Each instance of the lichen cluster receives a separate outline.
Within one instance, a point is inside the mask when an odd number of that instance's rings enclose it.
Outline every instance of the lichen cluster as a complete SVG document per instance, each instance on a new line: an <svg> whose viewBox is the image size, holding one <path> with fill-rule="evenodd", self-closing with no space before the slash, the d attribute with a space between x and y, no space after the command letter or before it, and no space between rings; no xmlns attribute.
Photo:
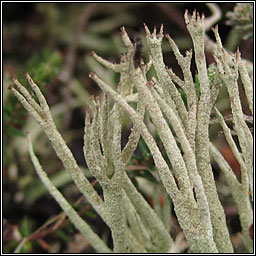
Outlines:
<svg viewBox="0 0 256 256"><path fill-rule="evenodd" d="M140 57L140 48L138 39L133 43L122 26L120 35L128 51L121 56L120 63L114 64L92 52L91 56L104 66L120 74L120 80L115 90L94 73L90 73L90 78L94 80L103 92L103 100L94 99L92 108L93 116L92 121L89 112L86 113L84 136L84 156L91 173L101 185L104 196L104 202L84 175L55 125L45 98L27 73L27 78L39 102L16 80L14 80L17 89L10 87L13 93L43 129L64 166L81 192L111 229L115 253L164 252L179 252L178 239L173 241L169 232L170 226L162 221L137 190L125 171L129 161L136 150L140 136L144 140L153 158L156 169L167 194L171 199L179 223L189 244L190 251L196 253L232 253L233 249L223 208L219 200L210 162L210 156L216 161L225 177L239 213L245 245L248 251L252 253L252 241L249 237L249 228L253 220L252 210L248 192L253 193L253 138L244 118L238 87L238 79L240 74L251 112L253 113L252 83L238 51L232 56L233 60L231 65L222 46L217 25L213 30L216 38L215 65L207 67L205 55L205 36L204 17L195 12L190 16L186 10L185 21L193 42L193 49L182 55L170 35L166 35L183 74L183 80L164 64L161 46L164 37L162 25L158 34L155 28L152 34L145 24L146 40L150 53L149 62L145 63ZM31 139L29 141L30 155L38 174L51 194L58 202L72 222L98 252L111 252L111 250L77 214L47 177L33 151ZM209 128L212 113L215 113L216 121L220 123L227 141L241 167L241 182L237 180L229 165L209 138ZM241 149L238 149L224 118L215 105L221 85L226 86L230 100L232 113L232 120ZM122 133L122 118L124 114L128 115L133 124L127 144L121 149ZM145 113L149 116L160 139L171 166L165 160L155 139L144 120ZM191 70L191 59L194 54L198 78L194 81ZM153 65L156 75L148 80L147 72Z"/></svg>

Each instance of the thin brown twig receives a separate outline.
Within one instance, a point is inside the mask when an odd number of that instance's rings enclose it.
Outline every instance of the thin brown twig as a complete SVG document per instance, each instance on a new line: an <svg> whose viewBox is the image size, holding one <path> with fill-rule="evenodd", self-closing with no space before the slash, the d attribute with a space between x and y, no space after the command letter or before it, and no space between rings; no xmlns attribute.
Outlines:
<svg viewBox="0 0 256 256"><path fill-rule="evenodd" d="M92 14L97 4L93 3L94 4L88 4L84 9L80 17L76 31L71 44L68 50L66 60L66 64L64 69L61 73L60 76L61 80L65 83L68 83L72 77L77 56L77 51L79 39L80 39L81 35L86 28L88 24L88 21Z"/></svg>
<svg viewBox="0 0 256 256"><path fill-rule="evenodd" d="M71 92L70 88L76 62L77 56L78 43L82 33L84 32L87 27L88 23L88 21L90 18L97 4L96 3L92 3L87 5L86 5L79 19L79 20L75 34L73 38L73 40L68 50L66 60L66 64L63 71L59 74L59 79L64 83L65 87L63 94L65 102L69 105L69 104L71 97ZM69 124L71 120L72 116L71 106L67 112L66 110L63 127L65 129Z"/></svg>
<svg viewBox="0 0 256 256"><path fill-rule="evenodd" d="M63 212L56 216L55 216L45 223L39 228L34 232L28 236L27 240L33 240L40 239L53 232L59 228L63 223L66 217L66 216ZM53 223L54 221L55 223L55 224L49 227L48 226Z"/></svg>
<svg viewBox="0 0 256 256"><path fill-rule="evenodd" d="M244 120L249 123L253 124L253 116L249 116L244 114ZM223 116L223 117L226 122L229 121L233 121L233 117L232 114L230 114ZM219 123L218 119L216 117L212 117L214 118L211 118L210 123L211 125Z"/></svg>
<svg viewBox="0 0 256 256"><path fill-rule="evenodd" d="M61 212L61 213L53 217L47 221L41 226L31 234L26 237L23 238L20 244L26 244L24 243L30 241L34 240L37 240L42 247L47 246L43 239L45 237L49 234L53 232L62 227L66 218L66 214L63 212ZM82 195L74 204L74 206L77 206L84 198ZM54 224L51 226L49 225ZM90 208L86 209L89 210L89 209Z"/></svg>

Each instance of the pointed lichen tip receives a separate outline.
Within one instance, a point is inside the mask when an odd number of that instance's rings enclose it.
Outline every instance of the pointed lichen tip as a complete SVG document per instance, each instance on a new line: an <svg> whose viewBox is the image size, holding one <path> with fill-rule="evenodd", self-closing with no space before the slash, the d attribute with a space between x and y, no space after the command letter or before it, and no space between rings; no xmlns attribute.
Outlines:
<svg viewBox="0 0 256 256"><path fill-rule="evenodd" d="M192 15L192 19L196 19L196 16L197 12L195 8Z"/></svg>
<svg viewBox="0 0 256 256"><path fill-rule="evenodd" d="M122 35L126 33L125 27L123 26L119 28L121 29L120 30Z"/></svg>
<svg viewBox="0 0 256 256"><path fill-rule="evenodd" d="M99 105L100 105L100 98L98 94L95 98L96 104Z"/></svg>
<svg viewBox="0 0 256 256"><path fill-rule="evenodd" d="M89 77L93 79L95 76L95 72L90 72L89 75Z"/></svg>
<svg viewBox="0 0 256 256"><path fill-rule="evenodd" d="M186 25L189 21L188 18L188 9L186 9L184 13L184 17Z"/></svg>
<svg viewBox="0 0 256 256"><path fill-rule="evenodd" d="M30 73L25 73L25 76L27 80L32 80L32 79L29 74Z"/></svg>
<svg viewBox="0 0 256 256"><path fill-rule="evenodd" d="M95 52L93 51L92 50L89 54L89 56L94 57L95 56Z"/></svg>
<svg viewBox="0 0 256 256"><path fill-rule="evenodd" d="M165 35L165 36L172 45L174 42L170 35L168 34Z"/></svg>
<svg viewBox="0 0 256 256"><path fill-rule="evenodd" d="M156 26L154 26L153 33L151 34L156 35Z"/></svg>
<svg viewBox="0 0 256 256"><path fill-rule="evenodd" d="M186 56L190 56L192 53L192 49L188 50L186 50L185 53Z"/></svg>
<svg viewBox="0 0 256 256"><path fill-rule="evenodd" d="M151 34L150 33L150 30L149 29L145 23L143 23L146 34L147 35Z"/></svg>
<svg viewBox="0 0 256 256"><path fill-rule="evenodd" d="M164 26L162 22L160 26L160 30L159 34L163 35L163 32Z"/></svg>
<svg viewBox="0 0 256 256"><path fill-rule="evenodd" d="M201 18L202 21L204 21L205 17L205 15L206 14L202 13Z"/></svg>
<svg viewBox="0 0 256 256"><path fill-rule="evenodd" d="M239 47L237 47L236 54L235 53L236 61L237 62L238 62L240 58L241 52L240 54Z"/></svg>

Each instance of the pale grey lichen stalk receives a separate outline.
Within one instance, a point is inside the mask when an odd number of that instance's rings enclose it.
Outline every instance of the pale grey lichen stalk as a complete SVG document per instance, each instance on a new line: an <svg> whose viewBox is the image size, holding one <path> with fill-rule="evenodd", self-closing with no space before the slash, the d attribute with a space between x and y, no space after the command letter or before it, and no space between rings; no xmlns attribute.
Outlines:
<svg viewBox="0 0 256 256"><path fill-rule="evenodd" d="M185 21L192 38L195 52L195 58L200 84L200 93L201 91L200 99L198 103L197 121L196 138L196 158L198 171L203 181L209 205L214 234L214 238L217 247L220 252L228 252L232 251L232 245L230 240L223 209L218 198L211 166L210 164L209 145L209 124L211 109L210 98L211 96L209 78L208 78L206 61L204 51L204 36L205 32L204 23L204 15L200 19L199 15L194 12L192 17L189 18L186 11L185 16Z"/></svg>
<svg viewBox="0 0 256 256"><path fill-rule="evenodd" d="M239 48L233 56L233 63L231 67L227 64L226 54L223 50L219 35L218 34L217 27L212 31L214 31L216 38L218 48L217 49L217 56L214 57L217 63L218 70L227 88L229 94L230 102L233 118L233 123L234 123L242 153L247 169L249 180L250 185L250 189L253 195L253 138L250 130L245 121L241 103L238 85L239 72L238 71L240 66L241 79L244 86L246 95L249 103L249 106L253 114L252 99L252 83L247 72L241 62L241 58Z"/></svg>
<svg viewBox="0 0 256 256"><path fill-rule="evenodd" d="M28 74L25 75L29 81L40 103L40 105L35 101L27 90L14 78L14 82L17 87L19 91L18 91L13 87L11 85L10 89L17 98L18 98L25 108L30 114L39 124L48 137L59 158L60 158L64 166L70 174L72 178L81 192L95 208L96 211L101 215L104 220L105 216L105 209L104 204L102 200L88 180L87 180L82 171L78 166L70 150L67 146L65 142L60 134L57 129L54 123L48 106L44 97L40 91L32 80Z"/></svg>
<svg viewBox="0 0 256 256"><path fill-rule="evenodd" d="M164 62L161 44L164 37L162 24L158 34L155 29L152 34L145 24L146 40L150 51L149 62L145 64L142 59L135 60L136 46L129 37L124 27L121 28L121 36L128 52L122 55L119 63L114 64L92 52L91 56L108 69L120 74L120 79L115 90L92 71L89 77L94 80L103 92L103 101L98 96L90 102L92 118L86 110L84 134L84 156L89 169L102 188L104 200L102 200L79 168L71 152L54 124L49 108L43 95L28 74L26 75L30 85L37 97L39 104L18 81L14 80L17 89L10 87L13 93L44 130L57 154L79 189L110 228L113 241L113 252L118 253L148 253L181 252L169 234L172 228L170 205L172 204L178 220L188 243L190 251L196 253L230 253L234 251L227 226L224 211L219 199L212 170L210 155L218 165L226 178L228 187L237 206L242 229L243 240L248 252L252 252L253 246L252 240L249 236L249 229L253 219L251 203L253 191L253 138L244 116L238 88L238 79L240 75L250 109L253 115L253 91L252 82L238 51L232 56L233 60L230 66L230 60L223 48L217 26L213 29L216 39L215 59L216 64L207 67L205 55L205 32L204 17L194 11L192 17L185 11L185 22L192 39L199 84L194 79L191 71L192 49L182 55L170 35L165 35L182 70L183 78L178 77ZM162 209L159 202L154 205L155 212L136 188L127 174L126 169L137 147L140 137L144 140L154 160L155 168L162 183L157 188L157 193L153 196L155 203L162 188L166 190L163 194L165 203ZM31 141L29 141L30 153L34 165L40 177L52 195L61 206L74 224L98 252L109 252L110 250L103 242L74 211L52 184L43 171L33 151ZM225 138L241 168L241 182L237 180L231 168L209 137L209 125L218 122L223 130ZM221 86L226 86L229 96L232 114L229 120L233 122L239 146L235 143L234 136L225 119L215 106ZM133 124L127 144L122 149L122 120L125 115L129 117ZM161 150L144 118L145 112L149 117L163 146ZM152 65L158 77L147 78L147 73ZM184 92L185 101L177 87ZM167 159L161 153L164 148ZM215 119L211 119L211 114L216 115Z"/></svg>
<svg viewBox="0 0 256 256"><path fill-rule="evenodd" d="M172 98L175 104L175 105L183 124L186 129L187 125L187 111L184 103L179 92L178 91L173 82L170 78L166 69L166 67L163 61L163 55L161 47L162 40L164 36L163 33L163 25L161 25L160 31L157 35L156 32L156 28L154 28L152 35L146 25L144 25L146 33L146 37L152 58L153 64L155 68L158 78L158 79L161 84L165 97L165 98L169 104Z"/></svg>
<svg viewBox="0 0 256 256"><path fill-rule="evenodd" d="M111 253L112 251L111 249L106 246L106 245L99 237L91 228L78 214L67 201L63 196L59 190L57 190L50 180L47 175L42 168L33 150L32 144L29 133L28 135L29 149L30 157L41 180L47 188L50 193L55 199L59 204L74 225L84 236L92 245L98 252L105 253Z"/></svg>
<svg viewBox="0 0 256 256"><path fill-rule="evenodd" d="M245 170L242 169L241 180L241 184L237 179L237 178L229 165L217 148L212 144L210 144L210 151L211 155L219 166L225 177L233 198L238 209L239 218L241 223L243 238L246 247L249 253L253 253L253 242L249 235L249 230L250 226L253 222L253 213L248 193L248 182L246 178L247 175Z"/></svg>

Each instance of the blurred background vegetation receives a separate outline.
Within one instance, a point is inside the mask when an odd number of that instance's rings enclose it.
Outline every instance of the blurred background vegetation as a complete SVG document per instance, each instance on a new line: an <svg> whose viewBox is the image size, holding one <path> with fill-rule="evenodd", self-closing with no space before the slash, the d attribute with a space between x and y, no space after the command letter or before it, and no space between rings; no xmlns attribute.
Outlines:
<svg viewBox="0 0 256 256"><path fill-rule="evenodd" d="M26 71L41 88L51 108L56 124L72 151L79 165L84 167L85 173L94 185L98 192L102 193L98 185L88 172L83 155L83 134L85 109L91 102L90 95L100 95L100 89L88 78L89 71L95 71L103 79L114 87L119 77L111 71L107 70L93 60L89 55L92 50L110 61L118 62L121 53L126 52L120 37L120 27L124 25L130 36L140 33L143 44L143 56L147 62L148 54L143 27L144 22L152 31L155 25L159 30L160 24L164 23L164 33L169 33L183 53L193 46L186 30L183 16L186 8L191 14L194 9L208 16L212 13L204 3L28 3L4 2L3 6L3 127L3 168L2 172L3 182L3 252L12 253L24 236L29 238L21 252L26 253L56 253L60 252L85 253L94 252L90 246L73 227L61 212L60 208L44 189L35 173L27 152L26 131L31 131L34 147L42 165L57 186L78 211L81 216L86 219L97 233L111 246L110 232L85 199L81 199L78 191L68 176L39 126L31 119L18 101L10 94L8 87L12 82L11 78L16 78L27 86L24 76ZM239 23L235 18L233 11L235 3L217 3L222 15L218 22L220 35L225 48L234 52L238 44L243 58L253 61L252 33L248 35L247 30L237 30ZM140 141L138 149L127 170L134 183L153 207L157 202L152 199L152 191L156 184L161 185L154 169L153 161L144 143ZM243 251L238 233L241 229L235 208L223 178L215 167L216 180L221 199L227 215L227 220L234 245L237 252ZM212 140L219 140L221 150L239 176L239 167L221 135L217 136L219 127L217 126L211 130ZM166 39L162 44L166 65L171 67L177 74L182 75ZM221 110L229 113L229 103L227 99L225 89L220 94ZM124 141L128 136L131 125L128 119L124 122ZM172 234L174 238L180 230L173 213L173 225ZM158 189L160 205L163 205L163 189ZM214 62L210 52L206 52L208 64ZM245 13L251 18L252 8ZM213 34L210 30L207 35L214 40ZM195 64L192 64L192 70L195 75ZM245 113L249 113L245 102Z"/></svg>

